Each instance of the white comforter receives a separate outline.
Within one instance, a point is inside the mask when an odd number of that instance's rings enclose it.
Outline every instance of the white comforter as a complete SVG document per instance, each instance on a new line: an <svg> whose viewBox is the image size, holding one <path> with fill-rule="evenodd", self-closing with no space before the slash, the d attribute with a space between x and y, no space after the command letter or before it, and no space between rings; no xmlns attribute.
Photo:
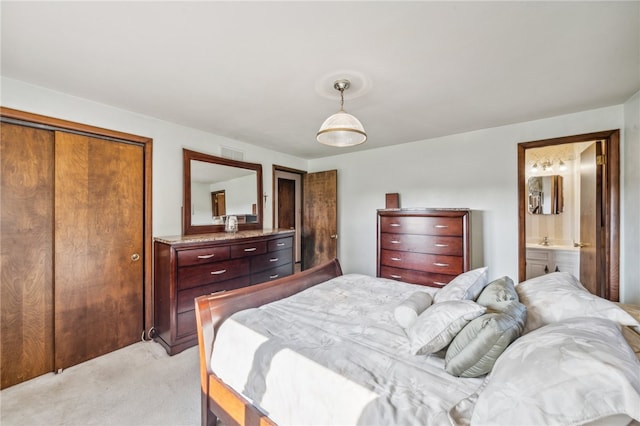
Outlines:
<svg viewBox="0 0 640 426"><path fill-rule="evenodd" d="M393 317L394 308L416 290L435 293L436 289L354 274L339 277L278 302L238 313L224 323L216 338L211 367L219 377L263 409L278 424L299 424L428 425L449 424L447 413L456 403L475 392L482 382L482 378L466 379L453 377L444 371L444 358L440 355L415 356L410 353L408 337Z"/></svg>
<svg viewBox="0 0 640 426"><path fill-rule="evenodd" d="M531 314L530 323L538 327L514 341L498 358L490 374L479 378L457 378L445 372L442 354L412 355L408 336L393 317L395 307L417 290L435 293L437 289L352 274L339 277L277 302L235 314L221 326L214 345L212 368L219 377L264 410L273 420L282 425L439 425L443 424L502 425L625 425L640 420L640 363L620 331L620 323L640 328L638 322L613 304L589 294L569 274L555 273L520 284L516 288Z"/></svg>

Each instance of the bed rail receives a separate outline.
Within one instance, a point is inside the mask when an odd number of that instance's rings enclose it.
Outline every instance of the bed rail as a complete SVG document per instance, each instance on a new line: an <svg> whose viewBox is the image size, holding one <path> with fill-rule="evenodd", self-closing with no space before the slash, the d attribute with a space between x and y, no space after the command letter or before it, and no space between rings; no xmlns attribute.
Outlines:
<svg viewBox="0 0 640 426"><path fill-rule="evenodd" d="M218 418L226 425L238 424L243 425L255 425L274 424L270 419L215 376L211 369L210 360L217 331L223 321L234 313L246 309L257 307L289 296L343 274L338 260L334 259L326 263L286 277L248 287L197 297L195 302L200 365L202 406L202 426L215 425Z"/></svg>

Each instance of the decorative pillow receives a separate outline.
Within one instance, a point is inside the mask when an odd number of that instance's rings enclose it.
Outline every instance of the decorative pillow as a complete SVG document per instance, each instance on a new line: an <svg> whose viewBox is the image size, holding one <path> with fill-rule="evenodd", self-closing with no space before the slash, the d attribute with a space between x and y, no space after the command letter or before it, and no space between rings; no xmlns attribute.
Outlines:
<svg viewBox="0 0 640 426"><path fill-rule="evenodd" d="M509 307L511 301L520 301L512 279L507 276L504 276L489 283L482 291L476 300L476 303L480 304L490 309L501 311Z"/></svg>
<svg viewBox="0 0 640 426"><path fill-rule="evenodd" d="M470 300L458 300L443 302L431 306L421 314L418 317L414 324L406 330L410 343L411 352L416 355L420 355L434 353L446 347L461 329L470 321L485 313L486 308Z"/></svg>
<svg viewBox="0 0 640 426"><path fill-rule="evenodd" d="M451 418L460 420L459 415L470 412L469 407L475 402L470 420L473 425L551 424L575 425L587 423L629 419L640 420L640 363L624 340L618 325L604 318L581 317L550 324L521 337L507 348L483 383L477 393L457 404L449 413Z"/></svg>
<svg viewBox="0 0 640 426"><path fill-rule="evenodd" d="M475 300L482 290L488 284L488 267L482 267L463 273L459 275L446 285L437 291L434 296L434 303L439 303L452 300Z"/></svg>
<svg viewBox="0 0 640 426"><path fill-rule="evenodd" d="M419 315L423 312L432 304L433 299L430 293L419 291L413 293L394 309L394 317L401 327L406 328L410 327L415 322Z"/></svg>
<svg viewBox="0 0 640 426"><path fill-rule="evenodd" d="M445 370L450 374L460 377L477 377L489 373L497 359L512 342L522 334L526 318L526 306L516 301L510 301L507 306L502 306L502 312L489 312L469 322L455 337L447 350L445 360Z"/></svg>
<svg viewBox="0 0 640 426"><path fill-rule="evenodd" d="M524 333L534 330L544 325L571 318L580 317L596 317L609 319L624 325L635 327L640 333L640 323L630 315L614 303L589 293L574 276L566 272L555 272L525 281L516 286L516 290L522 303L527 306L527 319Z"/></svg>

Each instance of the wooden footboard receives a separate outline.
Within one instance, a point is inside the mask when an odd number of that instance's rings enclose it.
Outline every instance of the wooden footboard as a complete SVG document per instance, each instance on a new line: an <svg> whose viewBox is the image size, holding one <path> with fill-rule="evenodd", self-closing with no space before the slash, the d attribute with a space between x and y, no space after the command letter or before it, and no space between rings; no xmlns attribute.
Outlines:
<svg viewBox="0 0 640 426"><path fill-rule="evenodd" d="M234 313L246 309L257 307L289 296L343 274L337 258L327 263L287 277L244 288L199 297L195 299L201 378L202 416L201 420L203 426L215 425L218 418L226 425L274 425L273 421L248 402L239 394L221 381L211 370L210 361L216 333L222 322Z"/></svg>

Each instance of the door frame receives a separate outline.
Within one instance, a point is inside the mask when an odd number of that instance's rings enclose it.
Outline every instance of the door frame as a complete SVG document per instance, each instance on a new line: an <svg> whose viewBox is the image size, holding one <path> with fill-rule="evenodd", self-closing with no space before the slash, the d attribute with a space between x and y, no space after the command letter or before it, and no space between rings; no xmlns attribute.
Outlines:
<svg viewBox="0 0 640 426"><path fill-rule="evenodd" d="M143 222L143 314L143 330L141 330L141 339L148 340L148 333L153 326L154 317L153 312L152 252L152 138L145 137L64 120L5 107L0 107L0 115L4 119L13 120L18 123L26 124L30 123L37 127L44 127L61 130L73 133L85 134L119 143L131 143L143 145L143 198Z"/></svg>
<svg viewBox="0 0 640 426"><path fill-rule="evenodd" d="M296 203L300 202L301 207L302 205L302 194L304 193L303 182L303 177L308 172L301 170L273 164L272 169L272 228L276 228L277 216L277 207L278 199L277 186L278 172L282 172L294 174L300 176L300 188L296 188L296 198L300 193L301 200L296 199ZM295 214L296 216L296 222L300 223L300 229L295 230L296 235L295 239L297 244L294 257L298 259L293 263L301 263L302 234L303 218L302 212L296 210ZM300 252L300 258L297 257Z"/></svg>
<svg viewBox="0 0 640 426"><path fill-rule="evenodd" d="M620 130L616 129L584 134L518 143L518 176L517 180L518 190L519 230L518 253L518 261L519 281L523 282L526 278L526 216L527 212L525 188L525 153L527 149L555 145L602 140L605 148L604 155L603 190L602 202L604 223L605 245L603 256L605 256L605 298L614 301L619 301L620 230Z"/></svg>

